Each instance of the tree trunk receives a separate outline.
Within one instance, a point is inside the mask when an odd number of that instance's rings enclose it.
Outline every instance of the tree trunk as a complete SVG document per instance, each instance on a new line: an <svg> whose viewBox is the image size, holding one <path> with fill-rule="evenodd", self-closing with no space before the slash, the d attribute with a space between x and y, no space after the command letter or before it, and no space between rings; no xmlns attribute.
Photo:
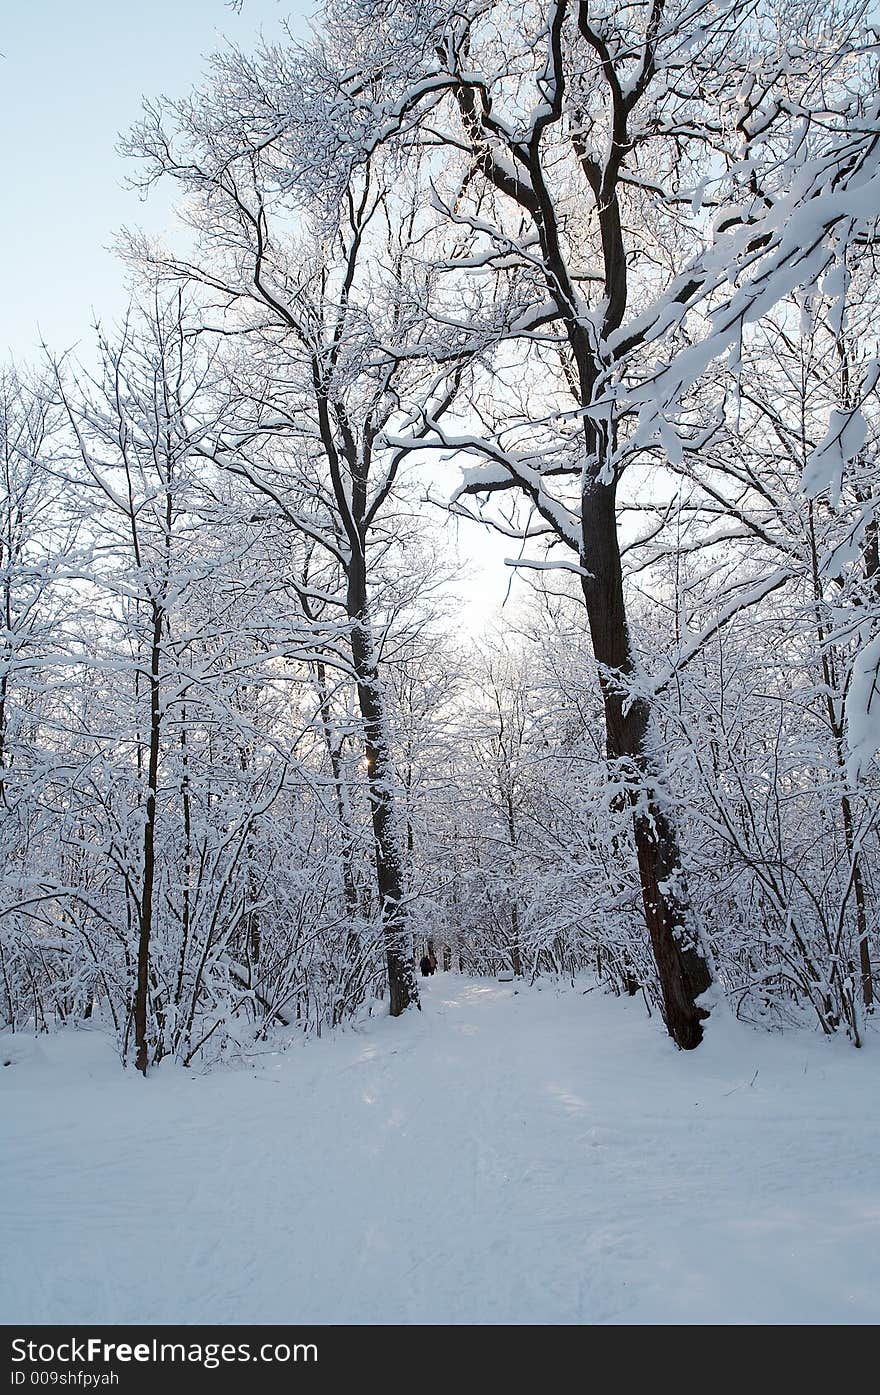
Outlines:
<svg viewBox="0 0 880 1395"><path fill-rule="evenodd" d="M343 892L349 926L353 927L359 915L359 901L353 866L354 838L350 811L343 776L341 750L333 738L330 699L324 662L318 660L315 665L320 715L325 745L330 763L341 841ZM348 941L357 944L357 937L350 927ZM311 611L304 605L305 614L311 619Z"/></svg>
<svg viewBox="0 0 880 1395"><path fill-rule="evenodd" d="M407 922L403 903L405 878L403 848L397 821L393 757L388 734L384 702L367 608L366 574L363 556L354 555L350 564L348 580L348 612L352 623L351 644L360 711L364 726L364 750L369 783L368 790L374 836L375 862L389 985L391 1016L398 1016L411 1006L419 1006L418 990L407 942Z"/></svg>
<svg viewBox="0 0 880 1395"><path fill-rule="evenodd" d="M160 694L160 667L163 614L161 607L154 605L152 609L152 629L150 687L150 726L148 764L148 784L145 813L143 852L143 876L141 894L137 973L134 1013L136 1068L145 1076L148 1069L148 994L150 949L153 913L153 893L155 877L155 835L156 805L161 723Z"/></svg>
<svg viewBox="0 0 880 1395"><path fill-rule="evenodd" d="M870 953L867 907L860 852L856 846L856 841L852 809L848 795L844 794L841 799L841 806L846 847L851 865L851 878L856 904L856 918L860 982L863 1005L867 1013L872 1012L874 1007L873 974ZM838 743L838 757L841 768L845 769L841 734Z"/></svg>
<svg viewBox="0 0 880 1395"><path fill-rule="evenodd" d="M661 795L649 742L650 711L645 699L628 700L627 681L634 671L624 600L616 514L616 485L599 483L594 476L585 481L582 496L583 546L580 565L591 575L582 578L594 654L599 666L605 714L607 754L630 786L629 797L634 809L633 822L645 917L660 982L666 1026L670 1035L682 1049L694 1049L702 1041L702 1022L709 1014L695 1000L711 986L711 974L689 919L687 899L676 832Z"/></svg>
<svg viewBox="0 0 880 1395"><path fill-rule="evenodd" d="M868 935L868 924L865 905L865 895L859 855L856 853L853 871L856 900L859 944L860 973L863 1003L867 1012L874 1012L873 976ZM871 587L875 599L880 599L880 528L876 519L872 519L866 529L863 551L865 578Z"/></svg>
<svg viewBox="0 0 880 1395"><path fill-rule="evenodd" d="M511 903L511 967L516 978L523 978L523 968L520 947L520 923L518 902L515 893ZM517 844L517 831L512 787L508 785L506 792L506 806L510 853L510 874L512 883L515 877L515 859Z"/></svg>
<svg viewBox="0 0 880 1395"><path fill-rule="evenodd" d="M709 1014L694 1001L711 984L711 973L687 925L686 899L675 830L665 809L649 745L649 711L644 700L624 708L631 695L626 690L633 666L624 599L617 527L613 418L585 415L580 550L583 589L605 707L607 756L628 779L646 920L658 969L668 1032L680 1046L689 1050L702 1040L701 1022ZM571 145L584 173L584 192L598 221L604 261L602 324L582 316L582 290L570 270L558 211L548 180L538 121L528 142L508 138L505 162L493 158L500 132L483 97L479 103L472 87L464 83L455 91L473 155L490 183L520 206L537 233L547 291L555 304L574 359L569 383L586 412L593 406L595 390L607 367L607 339L621 328L628 300L628 256L618 197L622 168L633 146L628 130L629 116L645 87L631 86L628 58L607 49L590 28L587 6L578 6L577 21L582 36L596 53L611 95L610 145L603 160L573 125ZM564 110L565 6L556 6L549 27L548 73L554 73L541 123L559 120ZM645 33L644 85L652 74L660 6ZM540 510L539 493L529 480L523 487ZM544 511L545 520L559 532L552 511Z"/></svg>
<svg viewBox="0 0 880 1395"><path fill-rule="evenodd" d="M829 649L826 626L822 611L822 582L815 528L814 506L812 500L808 505L808 513L816 628L825 695L826 712L835 743L836 758L842 781L846 780L846 748L841 699L834 699L839 687L833 648ZM857 934L862 1001L867 1014L874 1008L873 976L870 953L866 899L860 853L857 847L852 807L848 794L843 792L840 801L845 844L851 867L851 880L856 903ZM867 530L863 553L866 578L876 590L880 566L877 549L877 528Z"/></svg>

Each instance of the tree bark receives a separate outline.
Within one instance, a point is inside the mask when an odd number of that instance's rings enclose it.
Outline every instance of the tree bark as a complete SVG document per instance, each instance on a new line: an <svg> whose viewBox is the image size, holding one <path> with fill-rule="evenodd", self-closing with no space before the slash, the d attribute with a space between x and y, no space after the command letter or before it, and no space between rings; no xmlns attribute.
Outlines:
<svg viewBox="0 0 880 1395"><path fill-rule="evenodd" d="M633 823L645 918L657 967L667 1031L683 1050L699 1046L703 1034L701 1022L709 1015L695 1000L711 986L711 974L690 921L677 834L660 794L650 743L650 710L644 699L630 700L626 685L634 670L623 590L618 536L615 485L598 483L595 476L586 481L582 494L583 547L580 564L589 575L581 578L594 654L599 666L606 725L606 753L625 777L634 811Z"/></svg>
<svg viewBox="0 0 880 1395"><path fill-rule="evenodd" d="M839 688L833 651L829 649L827 629L822 610L822 581L815 527L814 506L811 500L808 506L808 514L816 629L825 694L826 713L835 744L836 759L842 779L846 780L846 747L841 698L834 699ZM859 972L863 1005L867 1014L874 1010L873 975L870 952L866 898L860 852L856 844L852 805L848 794L843 792L840 799L845 844L851 867L851 879L856 905L856 920L859 957ZM868 531L863 552L866 580L876 588L878 574L877 535L875 527L873 533Z"/></svg>
<svg viewBox="0 0 880 1395"><path fill-rule="evenodd" d="M523 967L520 946L520 924L518 900L515 891L511 903L511 964L515 977L523 978ZM506 806L510 852L510 862L511 882L513 883L515 875L515 858L517 843L517 831L512 788L508 785L506 792Z"/></svg>
<svg viewBox="0 0 880 1395"><path fill-rule="evenodd" d="M135 1062L137 1070L146 1076L148 1068L148 997L150 950L153 915L153 893L155 877L155 838L156 802L161 726L160 687L161 639L164 615L161 606L153 605L152 610L152 630L150 684L150 726L148 764L148 785L145 812L143 859L136 988L134 1010L135 1044Z"/></svg>
<svg viewBox="0 0 880 1395"><path fill-rule="evenodd" d="M581 509L580 563L593 652L599 667L606 723L606 744L609 761L628 777L645 917L658 970L667 1029L680 1048L691 1049L702 1041L702 1022L709 1014L694 1001L711 985L711 972L688 923L687 902L676 833L662 797L650 741L650 712L645 700L632 701L627 682L634 670L624 597L617 525L614 420L585 414ZM565 77L562 31L566 7L557 7L550 31L549 59L554 78L553 98L534 125L528 146L508 143L509 163L499 163L491 152L499 131L467 83L456 91L465 129L485 177L531 219L541 250L545 282L571 349L573 364L569 384L585 410L590 408L605 365L595 343L595 329L587 327L580 312L581 296L567 261L563 233L544 167L541 141L543 128L562 119ZM604 264L604 308L601 338L606 338L620 328L628 301L628 264L617 189L624 161L632 147L627 128L628 116L652 77L656 24L646 32L645 62L639 83L626 94L613 58L591 27L587 7L577 8L581 35L597 53L608 87L612 140L604 167L575 132L572 141L599 224ZM533 503L541 507L532 485L525 485Z"/></svg>
<svg viewBox="0 0 880 1395"><path fill-rule="evenodd" d="M402 842L397 822L393 756L388 735L385 708L368 611L365 561L362 553L353 555L349 565L347 594L349 618L352 622L351 645L360 711L364 726L364 749L368 778L368 793L374 837L374 854L389 986L391 1016L398 1016L411 1006L419 1007L419 995L407 940L407 924L404 906L405 873Z"/></svg>

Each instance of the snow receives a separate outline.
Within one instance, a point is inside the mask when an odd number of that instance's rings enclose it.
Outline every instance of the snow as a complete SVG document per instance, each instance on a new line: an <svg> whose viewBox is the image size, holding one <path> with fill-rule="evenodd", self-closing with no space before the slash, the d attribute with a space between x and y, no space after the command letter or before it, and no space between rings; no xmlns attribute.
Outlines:
<svg viewBox="0 0 880 1395"><path fill-rule="evenodd" d="M803 473L802 485L807 498L815 498L824 490L828 490L832 507L838 507L845 469L858 455L864 446L868 436L867 423L861 411L857 409L833 409L830 414L828 431L825 438L808 456Z"/></svg>
<svg viewBox="0 0 880 1395"><path fill-rule="evenodd" d="M880 749L880 634L878 634L855 656L849 690L846 699L846 716L847 738L850 751L848 771L851 784L857 785L871 759Z"/></svg>
<svg viewBox="0 0 880 1395"><path fill-rule="evenodd" d="M0 1194L7 1261L0 1276L0 1314L6 1323L700 1323L876 1323L880 1317L880 1125L876 1108L876 1042L859 1051L804 1031L772 1036L720 1016L697 1052L678 1053L639 999L610 999L586 985L538 988L441 974L423 983L424 1011L396 1021L376 1017L353 1028L200 1077L168 1064L146 1081L123 1070L99 1031L67 1031L53 1037L0 1036Z"/></svg>

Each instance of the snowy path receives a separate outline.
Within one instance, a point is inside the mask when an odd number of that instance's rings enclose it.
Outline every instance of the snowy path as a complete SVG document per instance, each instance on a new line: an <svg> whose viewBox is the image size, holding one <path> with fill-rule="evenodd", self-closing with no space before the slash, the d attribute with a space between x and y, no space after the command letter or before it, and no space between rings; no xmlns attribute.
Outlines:
<svg viewBox="0 0 880 1395"><path fill-rule="evenodd" d="M770 1038L722 1020L696 1053L677 1053L638 1002L619 1002L594 993L523 990L440 975L426 986L424 1013L400 1023L384 1020L262 1059L259 1071L219 1071L199 1078L170 1066L145 1082L121 1072L105 1040L93 1032L33 1042L1 1037L21 1058L0 1072L0 1226L6 1259L0 1275L0 1322L448 1323L803 1323L880 1321L880 1134L877 1041L861 1052L804 1034Z"/></svg>

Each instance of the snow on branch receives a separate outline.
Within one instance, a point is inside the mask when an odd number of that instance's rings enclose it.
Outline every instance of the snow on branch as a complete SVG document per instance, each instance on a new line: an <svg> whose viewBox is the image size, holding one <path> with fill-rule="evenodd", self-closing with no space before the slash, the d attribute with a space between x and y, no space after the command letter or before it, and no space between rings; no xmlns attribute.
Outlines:
<svg viewBox="0 0 880 1395"><path fill-rule="evenodd" d="M880 634L876 634L855 658L845 707L847 736L850 753L847 773L854 787L858 783L867 765L880 749Z"/></svg>
<svg viewBox="0 0 880 1395"><path fill-rule="evenodd" d="M654 679L653 692L661 693L679 672L699 654L709 640L720 631L738 614L759 604L775 591L786 584L794 575L789 568L779 568L768 577L736 595L711 622L689 640Z"/></svg>
<svg viewBox="0 0 880 1395"><path fill-rule="evenodd" d="M828 433L809 455L802 475L802 486L807 497L813 499L827 489L832 506L836 507L839 501L846 469L856 458L868 439L868 426L859 404L849 407L835 408L830 412ZM862 402L874 391L880 379L880 363L872 361L867 367L861 393Z"/></svg>

